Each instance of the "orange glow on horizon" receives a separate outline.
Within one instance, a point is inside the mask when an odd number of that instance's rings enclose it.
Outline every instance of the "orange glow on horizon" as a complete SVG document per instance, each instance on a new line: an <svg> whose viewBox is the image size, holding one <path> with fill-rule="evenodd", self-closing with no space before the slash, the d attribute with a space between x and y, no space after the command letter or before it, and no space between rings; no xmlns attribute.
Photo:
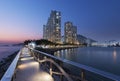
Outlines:
<svg viewBox="0 0 120 81"><path fill-rule="evenodd" d="M18 34L12 35L6 34L4 35L0 34L0 42L6 42L10 43L8 42L14 43L18 43L26 41L24 40L28 40L41 39L43 37L41 36L38 37L37 35L36 37L29 35L24 35L20 34L22 35L16 35Z"/></svg>
<svg viewBox="0 0 120 81"><path fill-rule="evenodd" d="M1 42L6 43L22 43L26 40L36 40L37 38L21 38L20 40L20 38L16 39L18 38L14 39L16 38L12 39L1 39L0 37L0 44ZM40 39L42 38L38 38L39 39Z"/></svg>

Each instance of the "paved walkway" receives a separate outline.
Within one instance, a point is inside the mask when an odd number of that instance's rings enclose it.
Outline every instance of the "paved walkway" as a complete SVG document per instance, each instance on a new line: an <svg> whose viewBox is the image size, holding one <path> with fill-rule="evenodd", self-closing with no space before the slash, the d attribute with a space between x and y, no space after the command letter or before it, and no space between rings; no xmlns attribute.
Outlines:
<svg viewBox="0 0 120 81"><path fill-rule="evenodd" d="M30 56L30 55L27 48L23 48L21 58L18 65L16 75L16 79L15 77L14 81L54 81L52 77L47 73L43 71L40 69L39 68L39 63L35 61L34 60L32 56Z"/></svg>

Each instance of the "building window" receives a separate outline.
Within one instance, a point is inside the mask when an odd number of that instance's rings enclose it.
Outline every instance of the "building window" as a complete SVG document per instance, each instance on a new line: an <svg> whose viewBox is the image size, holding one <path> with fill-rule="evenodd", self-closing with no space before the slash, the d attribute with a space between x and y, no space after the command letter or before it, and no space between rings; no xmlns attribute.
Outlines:
<svg viewBox="0 0 120 81"><path fill-rule="evenodd" d="M59 12L57 12L56 15L59 15Z"/></svg>
<svg viewBox="0 0 120 81"><path fill-rule="evenodd" d="M59 16L56 16L56 19L59 19Z"/></svg>

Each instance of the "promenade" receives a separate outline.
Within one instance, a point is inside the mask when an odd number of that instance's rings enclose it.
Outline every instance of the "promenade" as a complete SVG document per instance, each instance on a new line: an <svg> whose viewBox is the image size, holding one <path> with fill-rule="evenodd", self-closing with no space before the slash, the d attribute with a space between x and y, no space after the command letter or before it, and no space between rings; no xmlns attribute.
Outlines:
<svg viewBox="0 0 120 81"><path fill-rule="evenodd" d="M23 48L22 51L21 57L20 58L20 62L19 60L16 72L16 75L14 79L12 80L15 81L54 81L52 77L46 72L45 72L40 68L39 67L39 63L33 60L35 59L29 54L28 48Z"/></svg>
<svg viewBox="0 0 120 81"><path fill-rule="evenodd" d="M85 73L88 73L85 71L88 71L95 74L100 75L100 78L96 78L96 76L93 77L98 80L109 81L120 81L120 77L113 74L96 69L85 65L79 64L69 60L56 57L50 54L46 53L30 48L27 48L25 47L21 49L9 67L0 81L76 81L80 80L81 81L86 81L86 77ZM79 76L71 74L66 73L62 67L62 63L66 63L73 66L80 68L81 71L78 73L82 74ZM59 65L57 62L57 61L61 62Z"/></svg>

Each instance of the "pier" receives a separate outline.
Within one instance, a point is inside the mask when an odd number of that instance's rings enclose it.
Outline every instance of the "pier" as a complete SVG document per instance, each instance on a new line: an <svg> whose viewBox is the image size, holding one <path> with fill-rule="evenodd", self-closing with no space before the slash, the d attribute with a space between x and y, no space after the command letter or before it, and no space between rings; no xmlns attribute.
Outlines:
<svg viewBox="0 0 120 81"><path fill-rule="evenodd" d="M120 81L120 77L113 74L96 69L85 65L79 64L75 62L74 62L64 59L59 58L47 53L45 53L41 51L36 50L32 48L25 47L21 49L11 64L8 69L5 73L0 81L89 81L85 74L87 73L85 72L95 73L93 74L98 75L103 78L100 79L100 81L106 81L106 78L109 81ZM63 63L67 63L68 64L76 67L80 69L79 75L78 76L71 74L67 73L66 70L63 69ZM94 77L96 77L95 75ZM105 77L105 80L104 79Z"/></svg>

